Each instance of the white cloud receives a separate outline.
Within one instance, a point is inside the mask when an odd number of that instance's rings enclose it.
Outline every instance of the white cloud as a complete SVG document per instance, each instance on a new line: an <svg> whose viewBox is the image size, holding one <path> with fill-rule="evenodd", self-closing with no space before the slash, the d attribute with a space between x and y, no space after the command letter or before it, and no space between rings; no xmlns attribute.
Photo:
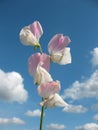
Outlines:
<svg viewBox="0 0 98 130"><path fill-rule="evenodd" d="M76 130L98 130L98 124L94 123L88 123L82 126L76 127Z"/></svg>
<svg viewBox="0 0 98 130"><path fill-rule="evenodd" d="M4 71L0 70L0 100L11 102L15 101L21 103L25 102L27 100L28 94L26 90L24 88L23 80L22 76L18 73L13 71L14 72L10 72L6 73Z"/></svg>
<svg viewBox="0 0 98 130"><path fill-rule="evenodd" d="M86 108L81 105L76 105L78 106L72 105L70 105L68 106L63 109L63 112L78 113L85 113L87 110L87 108Z"/></svg>
<svg viewBox="0 0 98 130"><path fill-rule="evenodd" d="M29 110L24 114L27 116L35 117L34 116L40 117L41 115L41 111L38 109L37 109L33 111Z"/></svg>
<svg viewBox="0 0 98 130"><path fill-rule="evenodd" d="M12 118L0 118L0 124L5 124L3 125L8 124L20 124L21 125L26 123L22 120L18 118L14 117Z"/></svg>
<svg viewBox="0 0 98 130"><path fill-rule="evenodd" d="M47 125L47 128L50 130L50 129L53 130L64 130L62 129L67 128L62 124L56 124L52 123L49 125Z"/></svg>
<svg viewBox="0 0 98 130"><path fill-rule="evenodd" d="M94 48L92 52L91 51L92 57L91 62L93 66L94 66L98 65L98 47Z"/></svg>
<svg viewBox="0 0 98 130"><path fill-rule="evenodd" d="M93 118L96 120L98 120L98 114L96 114L96 116L95 114Z"/></svg>
<svg viewBox="0 0 98 130"><path fill-rule="evenodd" d="M64 90L64 94L61 96L65 99L66 98L71 98L73 100L77 100L83 98L95 97L98 98L98 70L97 70L89 77L91 78L89 78L85 81L83 82L75 81L70 88Z"/></svg>

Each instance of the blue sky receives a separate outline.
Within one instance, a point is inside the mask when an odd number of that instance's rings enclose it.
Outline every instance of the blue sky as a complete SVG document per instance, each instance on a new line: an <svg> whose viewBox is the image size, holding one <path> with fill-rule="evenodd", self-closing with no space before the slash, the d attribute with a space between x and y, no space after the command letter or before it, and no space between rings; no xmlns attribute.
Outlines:
<svg viewBox="0 0 98 130"><path fill-rule="evenodd" d="M71 104L70 109L64 108L58 108L56 107L53 109L48 108L45 112L43 130L89 130L98 129L98 1L96 0L41 0L19 0L15 1L11 0L0 0L0 130L39 130L39 119L40 111L41 107L38 105L41 100L37 93L36 87L33 83L33 78L29 75L28 70L27 64L29 56L34 53L33 48L28 46L23 46L20 42L19 37L19 33L21 28L32 23L33 21L38 20L41 24L43 28L44 32L41 41L44 52L48 53L47 48L48 43L53 36L58 33L62 33L70 37L71 41L72 41L69 46L71 50L72 60L72 64L61 66L57 64L51 64L51 68L50 72L54 80L60 80L62 87L60 93L64 99L67 103Z"/></svg>

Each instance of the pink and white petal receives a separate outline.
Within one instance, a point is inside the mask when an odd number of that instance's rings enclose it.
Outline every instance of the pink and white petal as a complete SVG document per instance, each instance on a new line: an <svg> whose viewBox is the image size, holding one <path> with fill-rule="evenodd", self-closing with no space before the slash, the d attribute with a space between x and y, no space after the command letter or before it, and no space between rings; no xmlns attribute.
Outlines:
<svg viewBox="0 0 98 130"><path fill-rule="evenodd" d="M54 52L54 53L61 50L65 48L65 46L67 46L70 42L70 38L66 36L63 36L63 34L56 34L50 41L48 45L48 50L50 54Z"/></svg>
<svg viewBox="0 0 98 130"><path fill-rule="evenodd" d="M35 75L37 67L40 62L42 62L41 66L47 70L48 71L49 71L50 65L50 56L45 54L46 53L40 54L42 53L38 53L31 55L28 61L29 74L30 73L33 77Z"/></svg>
<svg viewBox="0 0 98 130"><path fill-rule="evenodd" d="M33 46L32 45L34 46L38 44L38 42L35 36L33 35L28 26L27 26L22 29L21 30L19 36L20 36L20 40L22 44L28 46L29 45Z"/></svg>
<svg viewBox="0 0 98 130"><path fill-rule="evenodd" d="M53 52L55 52L53 53L58 52L65 48L71 41L69 37L67 36L60 35L62 36L60 37L57 45L54 49Z"/></svg>
<svg viewBox="0 0 98 130"><path fill-rule="evenodd" d="M48 50L50 54L52 53L55 48L58 44L60 38L62 34L57 34L53 36L48 45Z"/></svg>
<svg viewBox="0 0 98 130"><path fill-rule="evenodd" d="M54 35L51 39L48 44L48 49L49 53L53 53L52 52L58 42L58 40L60 36L61 35L56 35L58 34Z"/></svg>
<svg viewBox="0 0 98 130"><path fill-rule="evenodd" d="M36 70L38 65L41 60L41 54L40 53L36 53L36 54L31 55L28 60L28 65L29 73L33 76L35 76Z"/></svg>
<svg viewBox="0 0 98 130"><path fill-rule="evenodd" d="M70 48L68 47L67 46L64 50L63 55L59 63L59 64L63 65L68 64L70 64L72 59L71 58Z"/></svg>
<svg viewBox="0 0 98 130"><path fill-rule="evenodd" d="M42 55L43 66L42 64L43 69L44 67L49 73L50 65L50 56L44 53Z"/></svg>
<svg viewBox="0 0 98 130"><path fill-rule="evenodd" d="M49 82L45 84L43 84L40 86L38 86L38 92L41 97L46 98L47 98L51 95L55 93L59 92L61 87L60 86L60 82L58 81L54 82L54 81L50 82Z"/></svg>
<svg viewBox="0 0 98 130"><path fill-rule="evenodd" d="M39 85L45 84L45 83L53 81L53 80L50 74L42 67L40 66L43 65L39 63L37 67L37 68L34 78L34 83L36 84L37 83Z"/></svg>
<svg viewBox="0 0 98 130"><path fill-rule="evenodd" d="M38 40L39 40L43 33L43 30L41 24L40 25L39 21L36 21L30 25L30 29L31 31L37 39Z"/></svg>

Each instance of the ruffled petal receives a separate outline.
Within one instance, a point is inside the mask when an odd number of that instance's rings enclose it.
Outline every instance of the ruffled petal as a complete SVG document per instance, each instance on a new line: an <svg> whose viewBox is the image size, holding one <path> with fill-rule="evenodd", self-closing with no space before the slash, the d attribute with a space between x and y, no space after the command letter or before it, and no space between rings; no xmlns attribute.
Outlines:
<svg viewBox="0 0 98 130"><path fill-rule="evenodd" d="M45 83L53 81L53 80L50 74L41 66L41 62L40 62L37 67L37 68L34 78L34 83L40 85L45 84Z"/></svg>
<svg viewBox="0 0 98 130"><path fill-rule="evenodd" d="M62 98L59 94L55 93L56 94L52 95L47 99L46 99L39 104L42 106L53 108L55 106L61 107L65 107L69 105L62 99Z"/></svg>
<svg viewBox="0 0 98 130"><path fill-rule="evenodd" d="M41 24L37 21L36 21L30 25L30 29L31 31L34 35L38 41L39 41L39 40L43 33L43 30Z"/></svg>
<svg viewBox="0 0 98 130"><path fill-rule="evenodd" d="M43 84L40 86L38 86L38 92L41 97L46 98L47 98L51 95L55 93L59 92L61 87L60 86L60 82L58 81L54 82L53 80L52 82L50 82Z"/></svg>
<svg viewBox="0 0 98 130"><path fill-rule="evenodd" d="M66 47L64 46L67 46L71 41L69 37L67 36L63 36L63 34L56 34L50 41L48 45L48 50L51 56L52 53L58 53L56 52L60 51Z"/></svg>
<svg viewBox="0 0 98 130"><path fill-rule="evenodd" d="M28 46L28 45L35 46L39 45L38 41L31 31L30 32L29 26L24 27L22 30L21 29L19 36L20 34L20 40L22 44Z"/></svg>
<svg viewBox="0 0 98 130"><path fill-rule="evenodd" d="M36 54L31 55L28 60L28 65L29 73L33 76L35 76L36 70L38 65L41 60L41 54L40 53L36 53Z"/></svg>
<svg viewBox="0 0 98 130"><path fill-rule="evenodd" d="M42 67L45 68L49 73L50 65L50 56L44 53L42 53L41 56L41 60L43 63Z"/></svg>
<svg viewBox="0 0 98 130"><path fill-rule="evenodd" d="M43 62L42 67L48 71L49 71L50 65L50 56L44 53L43 54L39 53L38 53L31 55L28 60L28 64L29 72L32 76L35 76L36 70L39 63L42 62L42 64Z"/></svg>
<svg viewBox="0 0 98 130"><path fill-rule="evenodd" d="M63 65L68 64L70 64L72 61L71 57L70 48L68 47L66 47L63 52L63 55L60 61L59 60L59 64Z"/></svg>

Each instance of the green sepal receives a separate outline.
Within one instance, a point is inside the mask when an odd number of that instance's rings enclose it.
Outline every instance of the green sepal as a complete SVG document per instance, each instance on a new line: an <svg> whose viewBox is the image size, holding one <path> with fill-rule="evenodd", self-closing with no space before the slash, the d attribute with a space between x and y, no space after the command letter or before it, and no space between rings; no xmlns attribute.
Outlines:
<svg viewBox="0 0 98 130"><path fill-rule="evenodd" d="M36 45L35 47L34 45L34 51L36 51L36 49L40 47L40 45Z"/></svg>

